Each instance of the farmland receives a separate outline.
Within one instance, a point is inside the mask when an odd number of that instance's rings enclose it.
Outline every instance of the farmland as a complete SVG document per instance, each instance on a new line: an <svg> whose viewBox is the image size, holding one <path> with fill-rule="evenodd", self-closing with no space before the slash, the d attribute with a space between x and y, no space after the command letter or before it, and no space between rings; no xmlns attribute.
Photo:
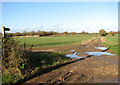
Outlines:
<svg viewBox="0 0 120 85"><path fill-rule="evenodd" d="M72 35L74 36L68 35L61 35L54 37L18 37L14 39L18 39L19 40L21 45L23 45L25 42L27 45L27 47L30 47L30 45L33 45L33 47L40 47L53 46L51 47L56 46L65 46L63 45L68 46L70 46L74 44L74 43L78 44L82 44L81 43L93 38L94 37L99 36L97 35L93 34L95 35L90 35L86 34L85 36L83 35Z"/></svg>
<svg viewBox="0 0 120 85"><path fill-rule="evenodd" d="M23 80L20 79L25 78L32 78L30 77L36 75L40 74L40 75L50 71L54 71L57 70L53 68L59 68L57 67L62 66L62 64L70 61L70 58L64 57L65 55L65 46L68 49L75 48L80 45L82 43L92 39L93 37L97 37L99 35L87 35L89 34L83 35L79 35L75 34L77 35L59 35L55 37L22 37L18 37L10 38L6 39L5 45L7 42L7 46L11 46L12 48L9 53L8 58L7 56L6 60L12 60L17 61L14 63L13 61L9 61L13 64L9 64L6 61L5 65L7 66L9 65L9 67L7 70L4 65L3 76L3 83L18 82ZM34 45L33 46L35 50L38 46L38 49L44 49L48 47L56 49L55 47L56 47L60 50L57 50L57 52L53 52L49 51L50 52L40 51L34 52L30 50L28 50L24 54L25 50L24 52L25 49L22 50L20 45L23 45L25 42L28 48L29 49L30 45ZM9 70L14 68L11 67L15 65L15 67L16 65L15 70ZM16 68L19 69L19 75L17 72ZM17 39L20 42L18 43L17 43ZM18 55L19 58L15 57ZM5 52L6 50L10 48L6 48ZM13 76L17 75L16 77ZM3 62L5 61L4 59ZM30 62L25 62L28 61ZM16 47L17 44L17 48ZM16 49L18 48L18 50ZM76 47L75 46L76 44ZM70 47L72 48L69 48ZM13 74L14 72L14 75Z"/></svg>
<svg viewBox="0 0 120 85"><path fill-rule="evenodd" d="M51 72L56 72L58 73L63 70L60 70L59 67L65 67L62 65L67 65L74 62L73 61L76 59L71 60L70 58L64 56L67 54L71 53L73 53L68 51L71 50L75 50L79 52L78 56L87 57L88 59L84 59L84 61L78 62L80 63L75 65L78 66L82 66L87 65L87 63L91 62L91 60L90 59L94 59L92 61L99 62L101 62L98 66L102 67L101 66L102 61L99 59L96 61L97 55L96 57L92 57L90 58L89 55L84 52L89 52L98 51L100 50L95 49L96 45L99 44L98 46L103 46L97 42L101 42L99 40L100 35L98 34L77 34L73 35L56 35L53 37L54 36L38 37L15 37L12 39L16 40L16 39L20 42L17 44L22 45L24 45L25 42L28 49L32 44L33 46L32 50L26 50L27 53L23 55L21 54L18 55L22 57L20 58L26 58L29 63L25 62L19 63L18 61L17 65L18 64L17 68L22 72L20 76L19 73L15 78L11 75L15 71L9 70L9 74L6 73L6 71L4 71L3 81L4 83L17 82L19 83L19 81L22 82L21 78L24 77L24 79L28 78L33 78L32 76L40 75ZM103 44L112 48L109 49L112 50L117 54L118 50L117 51L118 46L113 46L118 44L117 41L117 35L113 36L108 34L108 35L103 37L103 39L107 42ZM11 60L16 58L15 53L17 52L15 51L11 51L11 53L8 58L8 59L11 58ZM100 56L109 59L107 60L112 60L113 57L109 56ZM25 51L18 50L18 53L25 52ZM8 44L11 44L11 42L14 40L10 40ZM9 65L9 68L11 69L13 65ZM77 68L80 70L84 69L85 72L85 69L81 67L82 68ZM49 49L54 49L55 51L55 52L51 50ZM93 74L94 76L98 76L94 73ZM37 81L41 82L42 81L38 79ZM73 67L74 69L74 65L71 64ZM18 48L21 48L21 46L19 47L18 45ZM90 71L91 69L93 67L90 67ZM87 42L86 45L84 42ZM82 45L83 42L85 45ZM50 74L53 76L53 73ZM17 78L16 77L20 77L19 79ZM27 75L24 75L25 73ZM76 74L75 77L77 77ZM90 47L85 47L88 46ZM117 58L116 56L115 59ZM13 60L12 62L14 63ZM8 65L7 62L6 64ZM117 67L112 67L115 68ZM87 75L89 74L84 74ZM46 80L48 79L43 79ZM12 45L8 45L10 46ZM15 47L14 45L13 47ZM13 57L11 57L12 55ZM14 56L15 58L13 58ZM94 66L93 64L92 66ZM85 66L87 67L89 66ZM98 72L100 72L99 70ZM17 74L16 72L15 74ZM24 74L22 74L23 72ZM43 78L45 78L44 76ZM64 74L64 71L63 72Z"/></svg>

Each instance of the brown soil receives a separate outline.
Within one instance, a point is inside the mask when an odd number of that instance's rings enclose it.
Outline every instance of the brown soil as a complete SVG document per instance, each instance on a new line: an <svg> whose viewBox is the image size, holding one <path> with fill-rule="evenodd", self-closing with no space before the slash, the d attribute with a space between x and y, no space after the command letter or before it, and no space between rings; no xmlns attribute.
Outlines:
<svg viewBox="0 0 120 85"><path fill-rule="evenodd" d="M42 75L36 77L28 81L25 82L28 83L53 83L51 84L64 83L62 84L67 83L114 83L118 82L118 56L114 55L116 56L101 55L103 56L92 56L85 53L83 52L99 52L103 50L96 49L93 47L100 46L105 46L101 44L101 39L94 38L93 40L89 41L89 43L85 43L84 45L75 46L67 48L61 46L60 48L64 51L68 53L66 54L70 53L69 50L76 50L79 54L78 56L84 57L88 57L84 59L74 59L70 61L71 63L65 65L59 68L55 71L52 71ZM103 51L110 52L112 51L106 50L105 50ZM53 48L57 51L58 51L57 48ZM86 46L90 46L91 47L86 47Z"/></svg>
<svg viewBox="0 0 120 85"><path fill-rule="evenodd" d="M55 49L45 49L47 50L43 49L45 50L41 49L34 50L36 49L32 50L34 52L46 51L50 51L55 52Z"/></svg>

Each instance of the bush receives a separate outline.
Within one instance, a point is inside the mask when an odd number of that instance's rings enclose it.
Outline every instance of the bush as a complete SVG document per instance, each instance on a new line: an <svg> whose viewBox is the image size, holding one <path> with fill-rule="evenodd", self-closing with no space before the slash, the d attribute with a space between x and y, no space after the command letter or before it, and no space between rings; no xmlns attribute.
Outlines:
<svg viewBox="0 0 120 85"><path fill-rule="evenodd" d="M54 35L54 33L53 32L49 32L41 31L40 33L39 31L39 36L45 36Z"/></svg>
<svg viewBox="0 0 120 85"><path fill-rule="evenodd" d="M13 39L14 38L11 38L7 36L7 37L3 39L3 41L2 45L3 49L1 50L3 50L2 59L2 79L3 83L9 83L13 82L13 83L19 80L24 78L25 77L24 73L25 75L25 70L28 68L27 61L28 61L27 58L25 58L26 53L24 51L25 49L21 46L20 46L18 41ZM26 66L27 68L25 68Z"/></svg>
<svg viewBox="0 0 120 85"><path fill-rule="evenodd" d="M106 36L107 34L105 30L101 29L100 28L99 33L101 36Z"/></svg>
<svg viewBox="0 0 120 85"><path fill-rule="evenodd" d="M16 31L15 36L21 36L22 34L18 32L17 33Z"/></svg>
<svg viewBox="0 0 120 85"><path fill-rule="evenodd" d="M108 32L113 36L115 35L115 32L113 31Z"/></svg>

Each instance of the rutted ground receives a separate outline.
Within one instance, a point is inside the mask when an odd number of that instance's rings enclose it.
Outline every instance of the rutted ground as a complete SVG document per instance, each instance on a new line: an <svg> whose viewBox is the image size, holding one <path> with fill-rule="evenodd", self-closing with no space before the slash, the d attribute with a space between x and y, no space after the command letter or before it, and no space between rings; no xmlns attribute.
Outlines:
<svg viewBox="0 0 120 85"><path fill-rule="evenodd" d="M100 46L105 47L105 46L101 44L101 39L99 39L95 38L88 43L82 44L78 47L71 47L73 48L69 50L76 50L79 54L78 56L84 57L88 57L84 59L74 59L70 61L71 63L65 65L57 69L57 71L53 71L39 76L28 81L25 83L54 83L52 84L61 83L116 83L118 78L118 56L115 55L115 56L102 55L98 57L99 56L92 56L85 53L83 52L98 52L102 51L102 50L96 49L93 47ZM104 50L105 51L109 52L113 53L112 52L108 50ZM85 47L88 46L90 47Z"/></svg>

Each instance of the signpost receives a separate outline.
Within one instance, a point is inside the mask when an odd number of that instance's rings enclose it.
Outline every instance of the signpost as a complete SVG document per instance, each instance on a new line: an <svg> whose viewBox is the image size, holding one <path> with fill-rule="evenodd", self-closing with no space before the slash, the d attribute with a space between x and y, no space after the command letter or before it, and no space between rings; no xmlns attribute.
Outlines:
<svg viewBox="0 0 120 85"><path fill-rule="evenodd" d="M5 31L10 31L10 28L5 28L5 26L3 26L2 28L2 32L4 39L5 37Z"/></svg>
<svg viewBox="0 0 120 85"><path fill-rule="evenodd" d="M10 31L10 28L5 28L5 26L3 26L2 29L3 38L2 39L2 43L3 43L6 36L5 35L5 31ZM2 45L2 57L4 53L4 47Z"/></svg>

